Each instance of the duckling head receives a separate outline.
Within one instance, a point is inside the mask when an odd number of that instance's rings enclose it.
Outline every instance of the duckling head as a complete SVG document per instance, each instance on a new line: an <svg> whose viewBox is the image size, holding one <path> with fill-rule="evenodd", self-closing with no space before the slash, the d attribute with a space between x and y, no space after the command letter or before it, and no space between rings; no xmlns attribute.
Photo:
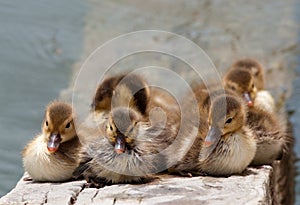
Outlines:
<svg viewBox="0 0 300 205"><path fill-rule="evenodd" d="M208 121L209 125L209 130L205 138L204 147L207 151L206 153L206 157L210 155L214 151L218 144L220 140L227 141L230 137L230 133L233 133L240 129L244 124L246 120L245 106L239 101L236 97L228 95L224 95L214 99L210 108Z"/></svg>
<svg viewBox="0 0 300 205"><path fill-rule="evenodd" d="M96 111L110 110L115 107L119 107L123 106L126 107L133 107L143 114L145 114L147 107L148 102L150 93L149 87L145 80L140 76L135 74L123 74L107 78L99 85L94 96L92 104L92 108Z"/></svg>
<svg viewBox="0 0 300 205"><path fill-rule="evenodd" d="M72 108L69 104L62 102L51 102L46 109L45 116L42 126L42 130L45 140L47 144L47 149L48 149L50 153L52 153L56 152L59 148L60 144L70 140L74 138L76 135L76 133L74 125Z"/></svg>
<svg viewBox="0 0 300 205"><path fill-rule="evenodd" d="M138 128L137 123L141 121L143 119L142 118L141 114L137 112L133 109L126 107L120 107L113 109L109 117L107 125L106 132L108 139L110 142L114 147L115 152L119 154L123 153L127 150L130 150L134 148L134 144L136 136L138 132Z"/></svg>
<svg viewBox="0 0 300 205"><path fill-rule="evenodd" d="M113 94L115 88L120 81L124 76L122 75L118 75L120 76L115 76L106 78L97 88L96 92L93 98L93 101L91 105L92 109L97 110L95 111L99 110L101 111L104 110L109 110L111 107L111 101Z"/></svg>
<svg viewBox="0 0 300 205"><path fill-rule="evenodd" d="M235 62L232 67L233 70L238 70L242 69L247 70L250 72L254 79L255 86L256 86L258 90L263 90L264 88L264 73L263 68L256 60L249 58L244 58L246 59L241 59Z"/></svg>
<svg viewBox="0 0 300 205"><path fill-rule="evenodd" d="M134 108L142 114L146 114L146 111L148 103L150 96L150 90L148 85L144 79L140 76L136 74L132 74L130 73L122 78L122 79L116 87L114 91L113 96L112 103L113 107L119 107L121 106Z"/></svg>
<svg viewBox="0 0 300 205"><path fill-rule="evenodd" d="M250 108L254 106L254 100L256 96L257 92L257 89L254 83L253 77L249 71L240 69L242 70L231 70L224 78L225 89L226 88L237 93L245 99L247 104Z"/></svg>

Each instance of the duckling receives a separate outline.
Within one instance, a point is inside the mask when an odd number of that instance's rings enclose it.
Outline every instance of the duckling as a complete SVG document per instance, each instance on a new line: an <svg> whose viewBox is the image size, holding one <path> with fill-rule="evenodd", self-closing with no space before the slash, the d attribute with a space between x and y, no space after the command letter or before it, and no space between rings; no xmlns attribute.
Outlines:
<svg viewBox="0 0 300 205"><path fill-rule="evenodd" d="M113 108L123 106L128 107L128 106L136 110L145 115L146 111L147 104L150 98L150 92L149 87L145 80L140 76L135 74L129 73L128 75L124 74L116 75L105 78L101 84L97 87L96 92L92 100L91 108L92 108L90 113L78 129L80 131L82 127L86 134L81 135L80 139L84 144L86 140L92 140L86 138L90 138L95 135L93 135L95 123L99 126L104 124L108 118L108 114ZM89 127L91 128L89 131ZM91 134L88 132L92 132Z"/></svg>
<svg viewBox="0 0 300 205"><path fill-rule="evenodd" d="M275 114L271 114L263 110L257 109L251 109L248 111L247 122L248 126L254 131L257 141L257 148L256 155L250 165L261 165L272 164L273 161L279 159L282 155L288 144L291 140L286 133L286 126L282 123L281 123L279 119Z"/></svg>
<svg viewBox="0 0 300 205"><path fill-rule="evenodd" d="M257 89L255 85L254 86L254 81L251 74L248 70L241 70L235 69L237 70L232 70L227 73L224 77L224 80L223 78L225 88L232 90L233 92L237 92L240 96L243 96L246 101L248 106L251 107L254 105L253 99L256 97Z"/></svg>
<svg viewBox="0 0 300 205"><path fill-rule="evenodd" d="M142 77L135 74L121 74L123 75L118 75L107 78L98 86L97 90L92 103L92 107L96 112L107 111L111 110L112 106L116 107L119 106L125 106L134 107L139 110L142 114L146 114L146 109L147 101L149 98L149 88L146 82Z"/></svg>
<svg viewBox="0 0 300 205"><path fill-rule="evenodd" d="M94 127L94 132L89 132L98 137L93 137L93 141L84 145L80 155L80 162L73 174L75 178L82 176L89 182L98 187L108 184L135 182L141 183L153 173L166 169L167 164L165 156L159 153L163 150L172 142L171 138L176 135L172 129L167 129L174 125L163 120L156 121L159 117L155 117L153 121L148 121L141 113L129 107L119 107L113 108L106 123L105 130Z"/></svg>
<svg viewBox="0 0 300 205"><path fill-rule="evenodd" d="M242 173L254 158L256 151L256 141L253 132L246 124L247 109L243 102L237 97L229 95L223 95L214 99L210 107L208 120L209 128L208 134L206 136L199 156L199 160L197 168L201 172L211 175L221 176Z"/></svg>
<svg viewBox="0 0 300 205"><path fill-rule="evenodd" d="M29 174L34 181L47 181L51 182L64 181L68 180L72 178L72 173L76 167L78 154L81 145L77 136L74 125L74 114L70 105L66 103L56 101L49 104L46 109L44 119L42 125L42 133L38 134L25 148L23 151L23 162L24 168Z"/></svg>
<svg viewBox="0 0 300 205"><path fill-rule="evenodd" d="M136 106L124 106L122 96L125 98L132 95L132 90L125 87L132 87L127 84L124 88L120 95L111 101L118 99L116 104L120 103L121 105L112 107L107 116L103 115L94 121L97 123L84 123L90 126L82 126L78 133L79 137L86 139L79 158L79 165L76 169L73 174L75 178L82 176L89 182L98 187L111 183L142 182L152 173L165 170L169 163L166 154L159 153L166 149L173 141L176 136L180 126L180 110L175 98L168 94L163 89L151 87L147 92L146 107L138 105L145 102L141 99L145 92L141 92L134 96L136 100ZM144 107L144 109L139 108Z"/></svg>
<svg viewBox="0 0 300 205"><path fill-rule="evenodd" d="M164 107L164 109L169 109L170 106L175 103L174 98L167 94L161 89L153 87L150 88L145 79L142 77L136 74L129 73L128 75L125 74L112 76L104 80L98 87L93 99L91 112L80 126L87 132L88 127L92 127L91 132L93 132L94 123L103 124L102 122L107 120L109 112L116 107L129 107L134 109L139 112L143 115L149 117L148 115L151 109L156 106L160 107ZM84 142L86 137L82 136L80 141Z"/></svg>
<svg viewBox="0 0 300 205"><path fill-rule="evenodd" d="M255 79L248 70L242 69L235 69L231 70L225 75L223 80L225 89L231 90L244 98L249 108L254 106L268 112L274 112L275 108L275 103L273 98L269 92L264 90L258 91L258 90L255 85Z"/></svg>
<svg viewBox="0 0 300 205"><path fill-rule="evenodd" d="M229 70L229 71L236 70L248 70L251 74L252 75L255 86L258 90L263 90L265 89L264 74L264 70L261 64L255 60L250 58L244 58L246 59L241 59L237 61L233 64Z"/></svg>

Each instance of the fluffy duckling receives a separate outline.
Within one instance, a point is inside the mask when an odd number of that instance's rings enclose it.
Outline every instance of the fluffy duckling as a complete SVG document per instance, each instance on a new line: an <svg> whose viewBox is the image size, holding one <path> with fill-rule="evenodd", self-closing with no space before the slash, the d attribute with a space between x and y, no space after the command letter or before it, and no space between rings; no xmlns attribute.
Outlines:
<svg viewBox="0 0 300 205"><path fill-rule="evenodd" d="M199 157L199 161L197 169L207 174L220 176L225 175L238 174L244 171L246 167L250 164L254 157L256 152L256 141L253 132L246 124L247 109L243 103L236 97L228 95L224 95L216 98L213 101L210 108L208 121L209 125L209 130L207 135L205 138Z"/></svg>
<svg viewBox="0 0 300 205"><path fill-rule="evenodd" d="M237 93L241 96L243 96L246 101L248 106L251 107L254 105L253 99L255 99L257 91L257 89L255 85L254 86L254 81L252 76L250 72L247 70L241 70L235 69L237 70L232 70L227 73L224 77L224 80L223 78L225 88Z"/></svg>
<svg viewBox="0 0 300 205"><path fill-rule="evenodd" d="M158 88L149 88L146 83L143 86L148 88L141 92L136 92L135 86L140 89L138 85L123 84L119 83L123 85L121 94L114 99L114 95L119 91L116 87L117 92L114 91L111 101L117 100L112 107L108 115L102 115L101 119L95 119L96 123L90 123L84 122L90 126L82 126L77 134L82 138L86 138L86 142L83 147L79 159L79 166L73 173L76 178L82 176L89 182L98 187L111 183L141 182L150 174L165 170L169 162L166 154L159 153L166 149L172 142L176 136L180 126L180 110L176 100L169 94ZM133 96L135 101L135 106L131 106L121 103L129 96ZM147 102L145 107L143 102ZM133 82L137 82L136 78Z"/></svg>
<svg viewBox="0 0 300 205"><path fill-rule="evenodd" d="M129 74L127 75L123 74L121 75L113 76L105 79L98 87L96 91L95 95L93 99L92 107L96 112L107 111L111 110L113 105L113 107L123 106L128 107L126 106L133 107L143 114L147 113L146 112L146 107L148 102L149 96L149 88L146 82L142 77L135 74Z"/></svg>
<svg viewBox="0 0 300 205"><path fill-rule="evenodd" d="M52 182L68 180L72 178L72 173L77 165L77 160L79 149L81 145L75 131L74 122L74 114L70 105L63 102L56 102L51 103L47 106L44 119L42 125L42 133L37 135L25 148L23 151L23 164L25 169L34 181L48 181Z"/></svg>
<svg viewBox="0 0 300 205"><path fill-rule="evenodd" d="M263 110L257 109L250 109L248 113L247 122L248 126L254 131L257 141L257 149L256 154L251 164L254 165L260 165L271 164L275 160L279 159L282 156L283 152L287 147L287 145L291 140L286 133L286 126L282 123L280 121L278 117Z"/></svg>
<svg viewBox="0 0 300 205"><path fill-rule="evenodd" d="M255 79L249 71L244 69L235 69L231 70L225 75L223 80L225 89L231 90L244 98L249 108L254 106L268 112L274 112L275 108L275 104L274 100L269 92L264 90L260 91L256 91L258 90L255 85Z"/></svg>
<svg viewBox="0 0 300 205"><path fill-rule="evenodd" d="M237 61L233 64L229 70L231 71L234 70L248 70L251 74L253 76L253 80L256 88L259 90L263 90L265 89L264 74L264 70L262 66L262 65L255 60L250 58L244 58L246 59L241 59Z"/></svg>
<svg viewBox="0 0 300 205"><path fill-rule="evenodd" d="M165 156L159 153L163 150L172 142L171 138L177 134L171 129L167 129L174 125L163 120L158 121L159 117L154 117L152 121L147 121L142 114L129 107L117 107L112 109L105 126L101 127L105 129L95 127L93 132L89 132L97 137L91 137L94 139L91 143L87 143L83 147L80 157L80 163L73 174L75 178L82 176L89 182L98 187L111 183L142 182L147 178L149 174L158 172L166 169L167 163ZM159 115L162 113L156 113L153 115Z"/></svg>

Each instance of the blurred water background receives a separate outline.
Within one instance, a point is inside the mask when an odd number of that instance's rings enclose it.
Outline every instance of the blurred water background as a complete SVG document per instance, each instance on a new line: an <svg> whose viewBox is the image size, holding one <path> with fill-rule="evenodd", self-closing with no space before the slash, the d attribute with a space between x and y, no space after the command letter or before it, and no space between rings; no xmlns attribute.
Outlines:
<svg viewBox="0 0 300 205"><path fill-rule="evenodd" d="M299 142L300 122L299 104L300 98L300 82L299 77L300 69L299 48L300 2L296 0L281 1L277 0L253 1L246 3L242 0L224 1L220 0L196 1L182 1L176 0L158 1L118 0L106 1L87 0L85 1L77 0L70 1L64 0L42 1L32 0L25 1L17 0L0 0L0 120L0 197L12 189L23 173L21 158L21 152L26 143L40 131L40 125L43 118L44 109L48 102L61 96L70 99L73 81L83 60L95 49L107 41L119 35L137 30L150 29L165 30L182 35L193 41L206 51L222 74L231 63L241 57L255 57L266 66L267 85L277 100L291 96L287 108L294 113L290 119L294 125L296 140L295 152L300 156ZM297 174L296 181L296 204L300 204L300 178ZM158 61L163 61L164 57L153 57ZM296 164L299 171L300 167L299 160Z"/></svg>
<svg viewBox="0 0 300 205"><path fill-rule="evenodd" d="M26 1L14 0L12 1L0 0L0 80L1 84L0 91L0 197L12 189L23 173L21 158L21 151L27 142L40 132L40 128L43 117L45 106L52 100L58 97L61 90L67 87L71 79L72 67L81 55L83 45L83 34L84 18L86 11L85 1L77 0L71 1L64 0L42 1L30 0Z"/></svg>

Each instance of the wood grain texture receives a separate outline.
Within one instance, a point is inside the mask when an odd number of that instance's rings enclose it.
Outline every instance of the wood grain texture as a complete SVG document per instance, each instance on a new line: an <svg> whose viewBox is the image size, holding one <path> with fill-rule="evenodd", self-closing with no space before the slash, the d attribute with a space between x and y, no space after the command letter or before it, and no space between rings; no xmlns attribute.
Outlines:
<svg viewBox="0 0 300 205"><path fill-rule="evenodd" d="M259 168L248 168L242 176L237 175L224 178L208 177L210 176L200 177L182 177L170 175L159 175L157 179L149 183L137 185L129 184L120 184L104 187L99 189L93 188L85 188L85 181L74 181L62 183L38 183L22 181L27 175L26 173L12 191L0 199L0 204L76 204L80 205L87 204L163 204L247 204L272 204L272 196L275 197L279 194L272 194L273 186L271 182L273 178L273 168L269 166L263 166Z"/></svg>

